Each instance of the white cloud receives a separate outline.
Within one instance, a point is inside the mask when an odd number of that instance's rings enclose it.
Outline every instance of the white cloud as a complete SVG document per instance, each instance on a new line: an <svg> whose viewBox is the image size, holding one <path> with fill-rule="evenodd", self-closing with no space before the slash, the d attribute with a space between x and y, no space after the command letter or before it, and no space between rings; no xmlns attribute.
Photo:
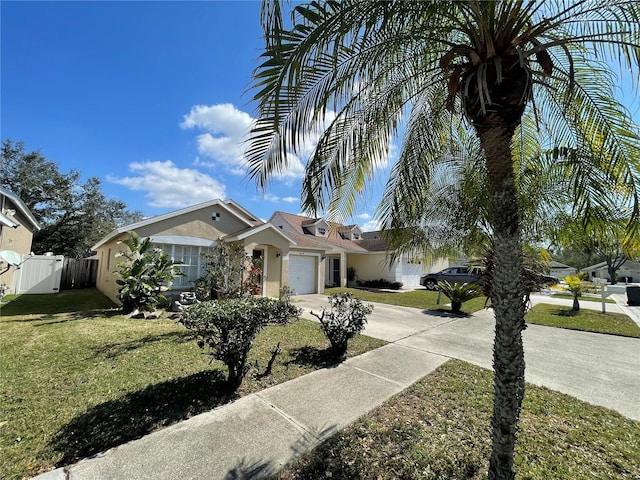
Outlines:
<svg viewBox="0 0 640 480"><path fill-rule="evenodd" d="M372 220L368 222L361 226L361 229L366 232L371 231L376 231L381 229L381 223L377 220Z"/></svg>
<svg viewBox="0 0 640 480"><path fill-rule="evenodd" d="M184 129L195 129L201 132L196 138L199 154L212 161L196 159L195 165L213 168L221 167L234 174L245 175L248 167L245 154L246 146L245 142L252 126L255 121L249 114L240 110L230 103L210 105L194 105L188 114L184 115L180 127ZM286 168L279 172L273 172L273 178L290 184L303 177L305 168L301 158L307 159L315 147L321 133L317 132L302 140L298 146L298 156L289 151L286 160ZM328 112L325 119L324 126L328 125L335 117L334 112Z"/></svg>
<svg viewBox="0 0 640 480"><path fill-rule="evenodd" d="M255 121L249 114L238 109L232 104L227 103L207 106L201 105L193 106L188 114L183 116L183 120L180 124L181 129L197 129L203 132L196 137L198 148L198 153L213 161L207 161L197 158L195 164L212 168L221 167L230 172L237 175L246 175L248 166L245 155L245 141L253 123ZM288 163L287 168L275 174L274 178L285 181L290 181L302 178L304 171L304 166L296 155L288 155L287 159ZM304 151L308 151L306 145Z"/></svg>
<svg viewBox="0 0 640 480"><path fill-rule="evenodd" d="M299 202L299 198L290 196L282 197L279 196L271 193L265 193L261 198L265 201L276 203L282 202L289 203L295 203Z"/></svg>
<svg viewBox="0 0 640 480"><path fill-rule="evenodd" d="M370 214L366 213L362 213L362 214L357 215L357 219L358 218L362 220L368 220L372 218Z"/></svg>
<svg viewBox="0 0 640 480"><path fill-rule="evenodd" d="M132 162L128 167L134 175L122 178L112 177L107 178L111 182L125 186L133 190L146 192L145 196L149 201L150 206L165 208L180 208L218 198L225 199L225 186L209 176L194 169L184 169L178 167L171 161Z"/></svg>
<svg viewBox="0 0 640 480"><path fill-rule="evenodd" d="M192 107L189 114L183 116L183 122L179 125L184 129L188 129L196 127L214 134L224 134L234 138L242 138L247 134L253 121L252 117L248 114L239 110L232 104L227 103L208 106L204 105L197 105Z"/></svg>
<svg viewBox="0 0 640 480"><path fill-rule="evenodd" d="M237 109L234 105L227 103L209 106L201 105L193 106L189 114L183 116L183 120L180 124L181 129L191 129L195 128L205 132L197 136L198 152L202 155L214 160L214 162L204 162L197 159L196 164L211 166L211 167L222 166L226 169L236 174L246 174L243 142L253 123L252 117L248 114Z"/></svg>

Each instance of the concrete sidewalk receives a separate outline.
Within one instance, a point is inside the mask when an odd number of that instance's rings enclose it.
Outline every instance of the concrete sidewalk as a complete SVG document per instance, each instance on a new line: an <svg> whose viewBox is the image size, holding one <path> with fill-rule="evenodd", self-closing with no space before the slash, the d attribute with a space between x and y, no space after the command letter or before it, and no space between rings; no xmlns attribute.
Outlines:
<svg viewBox="0 0 640 480"><path fill-rule="evenodd" d="M318 371L248 396L67 467L58 469L36 477L41 480L138 479L221 479L264 478L277 471L286 463L308 450L433 370L450 358L459 358L491 369L493 333L493 311L485 310L467 318L439 316L416 309L376 304L364 333L392 342L386 346L348 360L336 367ZM531 325L524 334L528 381L565 392L592 403L615 409L629 417L640 421L640 340ZM302 309L318 311L328 302L326 295L304 295L296 297Z"/></svg>
<svg viewBox="0 0 640 480"><path fill-rule="evenodd" d="M40 480L99 480L224 479L264 478L276 472L297 456L309 450L395 394L400 392L449 359L446 357L395 344L390 344L349 360L333 368L321 370L242 398L237 401L171 426L66 468L61 468L36 477Z"/></svg>

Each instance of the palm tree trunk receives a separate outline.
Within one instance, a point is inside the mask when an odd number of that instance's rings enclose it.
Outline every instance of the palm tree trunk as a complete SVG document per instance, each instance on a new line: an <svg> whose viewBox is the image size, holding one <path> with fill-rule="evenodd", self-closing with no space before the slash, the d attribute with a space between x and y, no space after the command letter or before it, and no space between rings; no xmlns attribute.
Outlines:
<svg viewBox="0 0 640 480"><path fill-rule="evenodd" d="M488 114L483 123L475 125L486 155L488 179L491 190L491 213L495 254L491 298L496 320L493 356L494 378L494 405L492 421L492 450L488 478L492 480L512 480L516 477L513 468L515 447L519 416L524 395L524 372L525 368L523 344L521 334L525 327L524 316L525 312L524 291L521 278L522 266L522 248L520 236L519 216L511 152L511 141L515 127L504 121L498 113Z"/></svg>
<svg viewBox="0 0 640 480"><path fill-rule="evenodd" d="M578 311L580 310L580 306L578 298L578 295L574 295L572 310L577 312Z"/></svg>

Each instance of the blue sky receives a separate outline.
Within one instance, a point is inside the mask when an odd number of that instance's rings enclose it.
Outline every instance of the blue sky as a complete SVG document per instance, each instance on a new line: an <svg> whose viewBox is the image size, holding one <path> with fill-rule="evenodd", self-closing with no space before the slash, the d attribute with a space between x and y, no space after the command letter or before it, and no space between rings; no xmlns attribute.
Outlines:
<svg viewBox="0 0 640 480"><path fill-rule="evenodd" d="M256 0L238 1L105 1L36 2L35 1L0 1L1 25L1 73L0 138L25 142L27 151L37 150L60 165L61 171L78 170L85 179L93 175L101 179L106 195L125 202L129 209L151 216L214 198L233 199L265 220L277 209L298 214L302 163L295 164L264 193L257 190L242 164L242 141L256 111L249 91L251 76L263 47L259 22L260 2ZM388 168L377 175L353 217L344 223L358 223L366 230L375 229L373 218ZM640 103L629 87L619 94L639 122Z"/></svg>
<svg viewBox="0 0 640 480"><path fill-rule="evenodd" d="M102 180L105 194L126 203L129 209L151 216L214 198L232 198L264 220L276 209L298 214L302 164L293 167L265 192L258 191L242 165L241 142L256 111L248 88L263 45L259 23L260 1L138 2L63 2L1 1L1 138L25 142L27 151L37 150L60 165L60 171L79 170L85 179L94 175ZM376 186L351 221L369 228L377 202Z"/></svg>

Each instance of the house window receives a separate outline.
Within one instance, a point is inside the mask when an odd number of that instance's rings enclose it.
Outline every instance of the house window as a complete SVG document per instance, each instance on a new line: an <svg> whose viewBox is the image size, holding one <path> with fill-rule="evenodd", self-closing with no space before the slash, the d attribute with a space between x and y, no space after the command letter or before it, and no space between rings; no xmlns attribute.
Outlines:
<svg viewBox="0 0 640 480"><path fill-rule="evenodd" d="M353 235L353 239L355 240L359 240L360 239L360 235L358 233L354 233Z"/></svg>
<svg viewBox="0 0 640 480"><path fill-rule="evenodd" d="M317 230L319 235L320 235L324 236L326 233L326 229L324 228L319 227Z"/></svg>
<svg viewBox="0 0 640 480"><path fill-rule="evenodd" d="M178 287L189 287L193 286L195 281L202 276L203 270L206 264L206 260L202 256L212 251L209 247L190 246L165 244L154 244L154 246L163 250L172 260L183 263L179 267L184 276L174 277L173 286Z"/></svg>

